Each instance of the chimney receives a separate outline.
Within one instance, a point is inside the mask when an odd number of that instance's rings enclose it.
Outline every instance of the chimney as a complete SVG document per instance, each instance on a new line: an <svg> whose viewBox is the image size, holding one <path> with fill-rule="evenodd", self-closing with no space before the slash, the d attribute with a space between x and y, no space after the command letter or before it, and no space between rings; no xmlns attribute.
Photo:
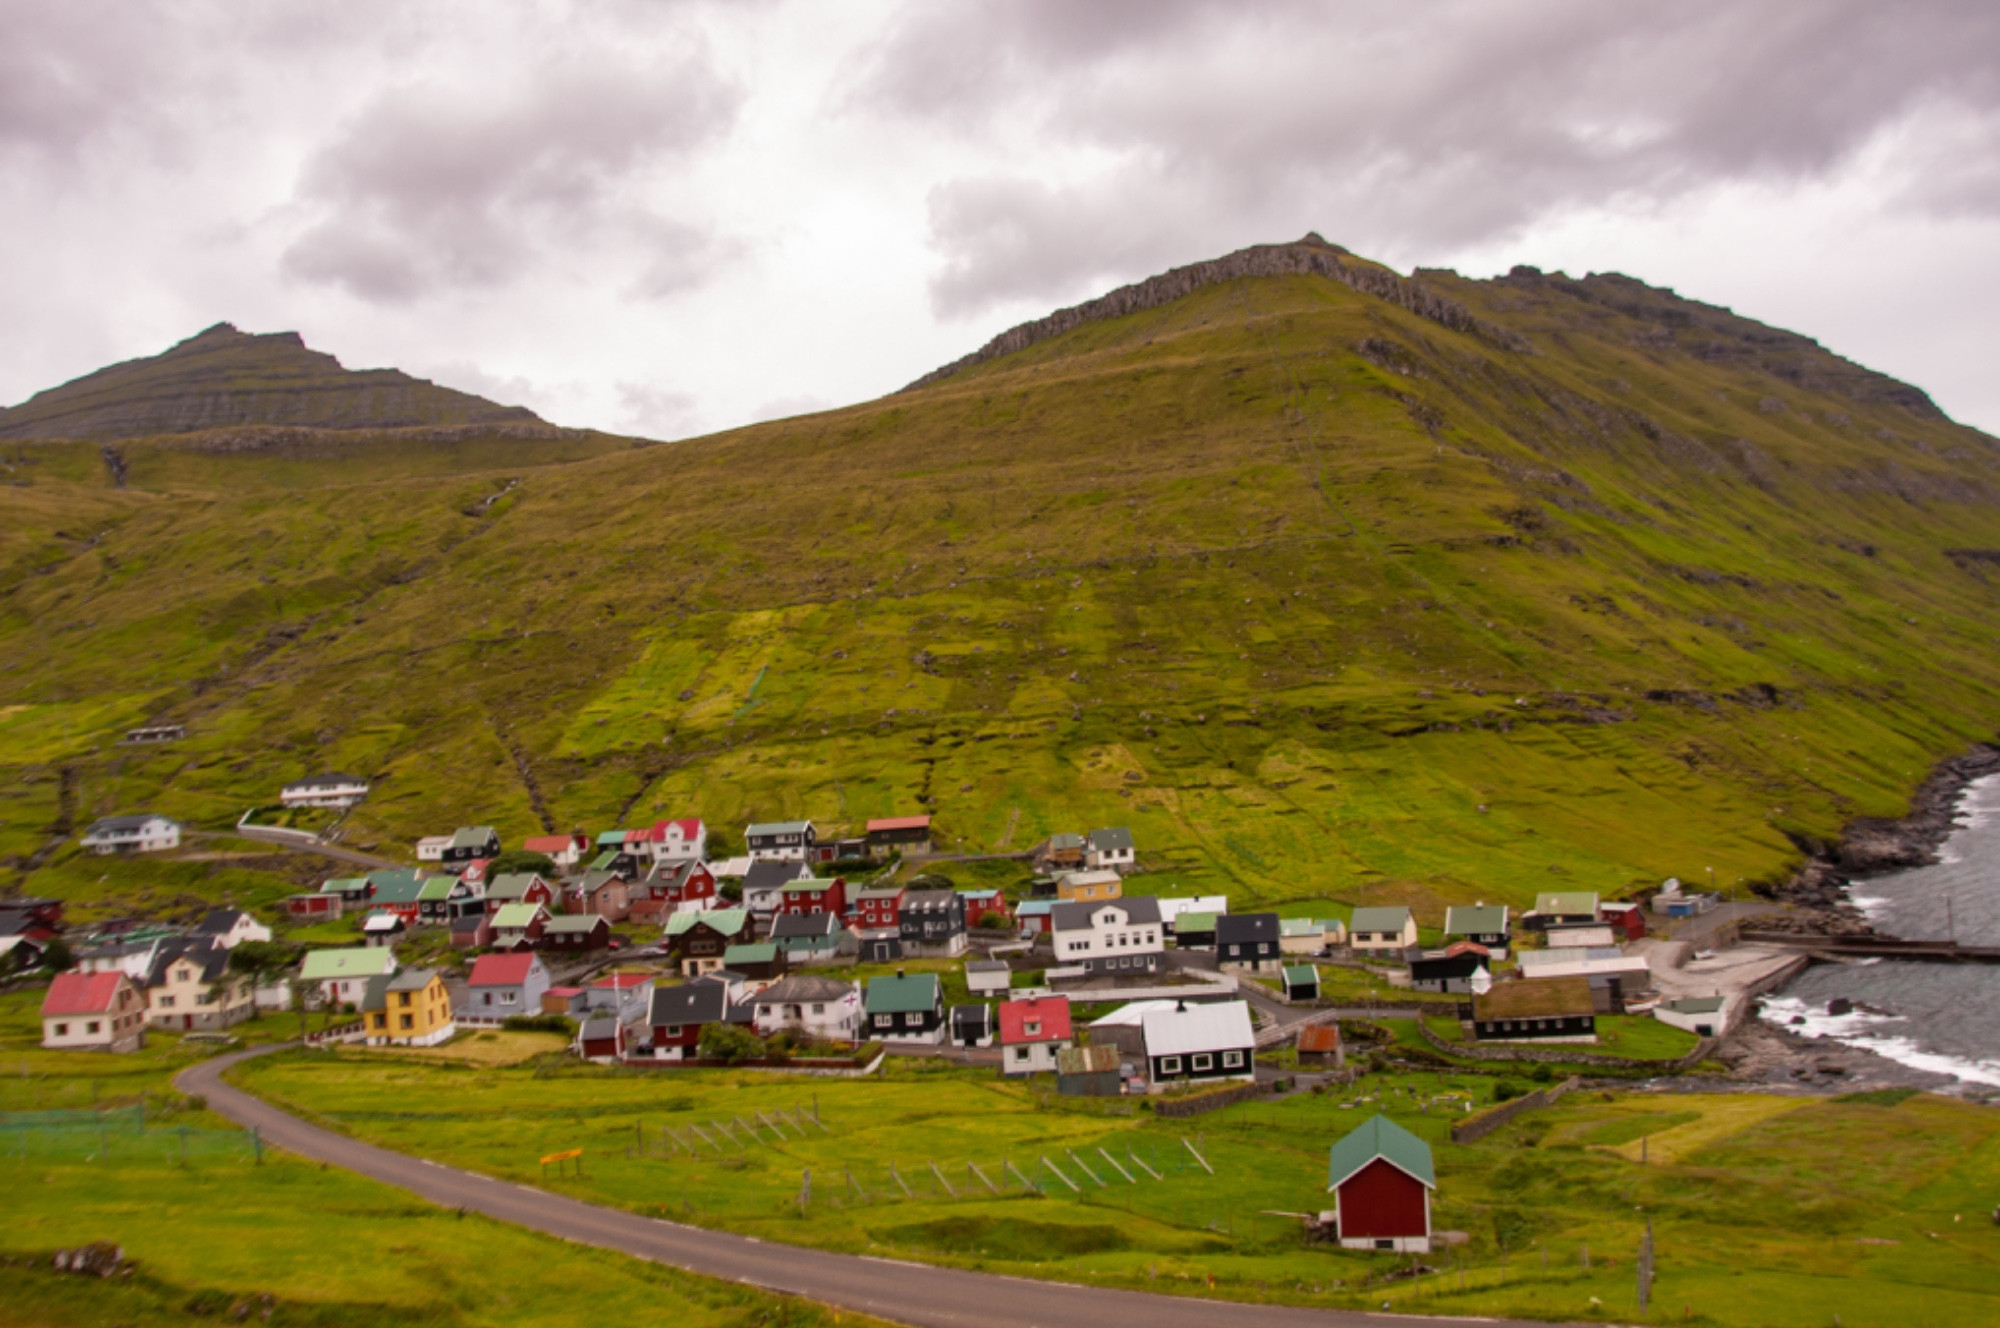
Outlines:
<svg viewBox="0 0 2000 1328"><path fill-rule="evenodd" d="M1176 1004L1176 1013L1186 1013L1185 999L1177 999Z"/></svg>
<svg viewBox="0 0 2000 1328"><path fill-rule="evenodd" d="M905 977L905 970L900 967L896 971L896 975L898 979Z"/></svg>

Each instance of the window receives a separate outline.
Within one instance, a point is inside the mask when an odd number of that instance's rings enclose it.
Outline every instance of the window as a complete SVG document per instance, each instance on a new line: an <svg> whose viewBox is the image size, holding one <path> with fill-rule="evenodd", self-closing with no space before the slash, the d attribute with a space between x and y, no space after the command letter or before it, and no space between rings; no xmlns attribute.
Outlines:
<svg viewBox="0 0 2000 1328"><path fill-rule="evenodd" d="M406 1007L411 1004L411 994L407 992L400 992L398 995L398 1005Z"/></svg>
<svg viewBox="0 0 2000 1328"><path fill-rule="evenodd" d="M1026 1062L1030 1057L1030 1049L1026 1047L1018 1047L1014 1049L1014 1057L1017 1062Z"/></svg>
<svg viewBox="0 0 2000 1328"><path fill-rule="evenodd" d="M1182 1059L1177 1056L1161 1057L1160 1070L1162 1075L1172 1075L1180 1073L1182 1068Z"/></svg>
<svg viewBox="0 0 2000 1328"><path fill-rule="evenodd" d="M682 1034L682 1026L666 1026L663 1031L663 1035L668 1038L679 1038Z"/></svg>
<svg viewBox="0 0 2000 1328"><path fill-rule="evenodd" d="M162 1008L171 1008L175 1005L176 997L169 995L164 995L160 997L160 1004Z"/></svg>
<svg viewBox="0 0 2000 1328"><path fill-rule="evenodd" d="M68 1023L57 1023L54 1027L54 1035L60 1037L68 1035Z"/></svg>
<svg viewBox="0 0 2000 1328"><path fill-rule="evenodd" d="M1212 1055L1207 1053L1202 1053L1193 1055L1191 1068L1196 1072L1210 1070L1214 1067L1214 1060Z"/></svg>
<svg viewBox="0 0 2000 1328"><path fill-rule="evenodd" d="M86 1029L87 1034L96 1034L100 1032L100 1021L88 1021Z"/></svg>
<svg viewBox="0 0 2000 1328"><path fill-rule="evenodd" d="M890 1028L894 1026L894 1015L882 1014L875 1016L875 1025L879 1028Z"/></svg>
<svg viewBox="0 0 2000 1328"><path fill-rule="evenodd" d="M409 1030L413 1028L414 1024L413 1016L405 1014L399 1017L399 1027L403 1030Z"/></svg>
<svg viewBox="0 0 2000 1328"><path fill-rule="evenodd" d="M1394 1249L1395 1243L1393 1239L1376 1239L1373 1246L1378 1250L1390 1250Z"/></svg>
<svg viewBox="0 0 2000 1328"><path fill-rule="evenodd" d="M1223 1068L1241 1068L1243 1064L1243 1053L1239 1051L1225 1051L1223 1055Z"/></svg>
<svg viewBox="0 0 2000 1328"><path fill-rule="evenodd" d="M1041 1023L1037 1020L1025 1021L1024 1028L1024 1034L1027 1036L1039 1036L1041 1032Z"/></svg>
<svg viewBox="0 0 2000 1328"><path fill-rule="evenodd" d="M812 1007L812 1013L817 1014L823 1014L825 1008L823 1003L815 1003Z"/></svg>

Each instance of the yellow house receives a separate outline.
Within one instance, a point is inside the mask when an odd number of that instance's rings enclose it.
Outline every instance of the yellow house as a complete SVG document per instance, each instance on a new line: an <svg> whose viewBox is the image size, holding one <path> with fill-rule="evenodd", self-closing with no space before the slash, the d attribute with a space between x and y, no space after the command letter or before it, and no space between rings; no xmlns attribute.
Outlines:
<svg viewBox="0 0 2000 1328"><path fill-rule="evenodd" d="M1110 870L1088 870L1064 873L1057 881L1058 900L1073 902L1100 902L1122 898L1122 878L1118 872Z"/></svg>
<svg viewBox="0 0 2000 1328"><path fill-rule="evenodd" d="M168 944L157 956L146 981L147 1021L157 1028L187 1031L222 1029L244 1021L254 1014L253 984L247 976L229 974L227 948L197 941Z"/></svg>
<svg viewBox="0 0 2000 1328"><path fill-rule="evenodd" d="M432 1046L450 1039L456 1032L453 1010L442 977L434 970L410 969L369 979L361 1004L365 1039L369 1045Z"/></svg>

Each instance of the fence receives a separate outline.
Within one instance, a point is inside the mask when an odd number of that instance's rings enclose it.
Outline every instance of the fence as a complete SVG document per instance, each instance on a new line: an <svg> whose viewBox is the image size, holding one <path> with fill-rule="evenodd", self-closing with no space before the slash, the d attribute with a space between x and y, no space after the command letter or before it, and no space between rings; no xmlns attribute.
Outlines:
<svg viewBox="0 0 2000 1328"><path fill-rule="evenodd" d="M149 1162L172 1165L189 1165L202 1161L260 1159L261 1143L253 1131L148 1124L142 1106L94 1111L56 1111L0 1113L0 1163L29 1160Z"/></svg>
<svg viewBox="0 0 2000 1328"><path fill-rule="evenodd" d="M1552 1104L1582 1084L1581 1077L1572 1077L1552 1087L1536 1091L1496 1106L1452 1126L1450 1133L1454 1143L1471 1143L1497 1130L1520 1115Z"/></svg>

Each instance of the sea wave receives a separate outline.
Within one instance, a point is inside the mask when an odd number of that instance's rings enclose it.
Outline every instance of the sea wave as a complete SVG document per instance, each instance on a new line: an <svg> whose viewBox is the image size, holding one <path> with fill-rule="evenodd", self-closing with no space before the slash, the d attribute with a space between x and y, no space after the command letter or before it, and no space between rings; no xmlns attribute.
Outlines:
<svg viewBox="0 0 2000 1328"><path fill-rule="evenodd" d="M1974 1060L1926 1050L1909 1036L1887 1030L1909 1022L1902 1016L1857 1009L1845 1015L1828 1014L1824 1005L1811 1005L1797 998L1774 996L1763 1001L1764 1020L1806 1038L1830 1040L1864 1050L1915 1069L1950 1076L1964 1083L2000 1088L2000 1062Z"/></svg>

